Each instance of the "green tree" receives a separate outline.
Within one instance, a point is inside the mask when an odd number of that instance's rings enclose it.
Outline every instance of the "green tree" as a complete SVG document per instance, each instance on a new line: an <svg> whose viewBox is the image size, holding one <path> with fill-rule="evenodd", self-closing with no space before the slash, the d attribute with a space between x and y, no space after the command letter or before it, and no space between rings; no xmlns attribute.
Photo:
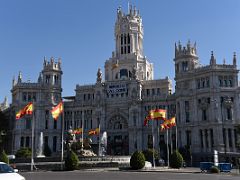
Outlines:
<svg viewBox="0 0 240 180"><path fill-rule="evenodd" d="M4 150L3 150L0 155L0 160L1 162L5 162L5 163L9 164L9 157L8 159L7 155Z"/></svg>
<svg viewBox="0 0 240 180"><path fill-rule="evenodd" d="M0 111L0 152L2 152L4 148L4 144L6 144L3 142L6 142L6 133L8 130L9 122L6 117L3 113L4 112Z"/></svg>
<svg viewBox="0 0 240 180"><path fill-rule="evenodd" d="M65 169L68 170L74 170L78 168L78 165L79 161L78 157L73 151L69 151L65 160Z"/></svg>
<svg viewBox="0 0 240 180"><path fill-rule="evenodd" d="M130 164L131 168L136 170L141 169L144 167L145 163L145 158L144 154L140 151L135 151L131 157L130 162Z"/></svg>

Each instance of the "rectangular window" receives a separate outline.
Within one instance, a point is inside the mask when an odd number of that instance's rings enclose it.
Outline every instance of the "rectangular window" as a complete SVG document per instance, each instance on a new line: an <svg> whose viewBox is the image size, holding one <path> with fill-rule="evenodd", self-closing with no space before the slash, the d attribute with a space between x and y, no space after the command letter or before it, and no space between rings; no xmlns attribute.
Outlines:
<svg viewBox="0 0 240 180"><path fill-rule="evenodd" d="M24 147L24 137L21 137L20 144L21 147Z"/></svg>
<svg viewBox="0 0 240 180"><path fill-rule="evenodd" d="M27 136L26 139L26 147L30 147L30 137Z"/></svg>
<svg viewBox="0 0 240 180"><path fill-rule="evenodd" d="M233 145L232 138L231 129L228 129L228 135L229 143L229 147L232 147Z"/></svg>
<svg viewBox="0 0 240 180"><path fill-rule="evenodd" d="M146 89L147 93L147 96L151 95L150 94L150 90L148 89Z"/></svg>
<svg viewBox="0 0 240 180"><path fill-rule="evenodd" d="M200 139L201 143L201 148L203 148L203 137L202 130L199 130Z"/></svg>
<svg viewBox="0 0 240 180"><path fill-rule="evenodd" d="M56 152L57 148L57 136L54 136L53 139L53 152Z"/></svg>
<svg viewBox="0 0 240 180"><path fill-rule="evenodd" d="M26 129L31 129L31 125L32 121L30 118L25 118L26 122Z"/></svg>
<svg viewBox="0 0 240 180"><path fill-rule="evenodd" d="M157 95L160 95L160 88L157 88Z"/></svg>
<svg viewBox="0 0 240 180"><path fill-rule="evenodd" d="M202 112L202 120L205 121L207 120L207 113L205 109L203 109Z"/></svg>
<svg viewBox="0 0 240 180"><path fill-rule="evenodd" d="M148 135L148 147L150 150L153 146L152 135Z"/></svg>
<svg viewBox="0 0 240 180"><path fill-rule="evenodd" d="M45 136L44 139L44 146L48 146L48 136Z"/></svg>
<svg viewBox="0 0 240 180"><path fill-rule="evenodd" d="M54 120L54 129L57 129L57 122L58 121Z"/></svg>
<svg viewBox="0 0 240 180"><path fill-rule="evenodd" d="M213 129L210 129L210 133L211 141L211 147L215 146L214 145L214 140Z"/></svg>
<svg viewBox="0 0 240 180"><path fill-rule="evenodd" d="M227 108L227 119L230 120L232 119L231 112L231 108Z"/></svg>
<svg viewBox="0 0 240 180"><path fill-rule="evenodd" d="M22 97L22 101L26 102L27 100L27 94L25 93L23 93Z"/></svg>
<svg viewBox="0 0 240 180"><path fill-rule="evenodd" d="M191 131L187 130L186 132L186 136L187 144L189 147L191 144Z"/></svg>
<svg viewBox="0 0 240 180"><path fill-rule="evenodd" d="M208 131L209 130L205 129L205 138L206 146L208 149L209 146L208 135Z"/></svg>
<svg viewBox="0 0 240 180"><path fill-rule="evenodd" d="M152 95L155 95L155 89L152 89Z"/></svg>

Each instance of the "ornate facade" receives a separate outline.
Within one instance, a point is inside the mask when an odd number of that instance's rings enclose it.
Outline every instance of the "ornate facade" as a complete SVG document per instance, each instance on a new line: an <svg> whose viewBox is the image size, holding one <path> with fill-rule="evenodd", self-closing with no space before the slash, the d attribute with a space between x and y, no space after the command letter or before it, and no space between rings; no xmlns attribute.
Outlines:
<svg viewBox="0 0 240 180"><path fill-rule="evenodd" d="M235 126L240 123L238 73L236 62L236 55L234 54L232 65L217 64L213 54L210 60L210 65L201 66L197 55L197 47L189 42L185 48L179 43L175 48L175 78L176 84L175 93L172 94L172 82L168 77L161 79L153 79L153 64L144 56L143 39L144 35L142 21L139 11L131 7L128 13L124 14L120 7L117 11L117 19L115 25L115 49L110 58L105 61L104 72L104 79L100 68L97 72L96 84L87 85L76 85L75 96L64 97L64 130L79 128L84 122L84 137L88 136L87 131L100 125L102 132L106 130L108 137L108 145L107 154L116 155L127 155L132 153L136 150L143 150L152 147L152 127L144 127L143 122L150 109L160 108L167 109L168 117L176 116L178 130L172 127L169 143L174 150L178 141L178 147L188 146L193 156L193 161L205 160L212 157L214 150L219 150L221 157L226 156L230 158L240 153L236 146L237 136ZM57 153L61 148L61 120L53 121L50 116L49 110L60 101L62 89L61 84L61 61L55 63L52 58L49 63L44 59L44 66L37 83L23 82L20 73L17 81L13 81L11 110L14 112L22 107L28 102L33 100L36 107L35 115L37 124L35 134L44 133L44 142L48 144L52 151ZM13 153L22 146L28 146L31 142L31 121L26 116L24 120L16 121L13 133ZM155 120L153 129L155 138L154 147L161 150L161 156L166 158L166 133L158 130L159 122ZM93 137L93 144L98 144L98 137Z"/></svg>

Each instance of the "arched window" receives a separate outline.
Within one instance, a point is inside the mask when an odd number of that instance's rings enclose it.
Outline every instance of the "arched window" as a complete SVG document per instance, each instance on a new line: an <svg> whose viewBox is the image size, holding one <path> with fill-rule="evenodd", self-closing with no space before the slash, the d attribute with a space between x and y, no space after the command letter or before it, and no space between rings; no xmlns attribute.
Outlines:
<svg viewBox="0 0 240 180"><path fill-rule="evenodd" d="M120 77L121 79L125 77L127 78L128 76L128 70L126 69L121 69L120 72Z"/></svg>

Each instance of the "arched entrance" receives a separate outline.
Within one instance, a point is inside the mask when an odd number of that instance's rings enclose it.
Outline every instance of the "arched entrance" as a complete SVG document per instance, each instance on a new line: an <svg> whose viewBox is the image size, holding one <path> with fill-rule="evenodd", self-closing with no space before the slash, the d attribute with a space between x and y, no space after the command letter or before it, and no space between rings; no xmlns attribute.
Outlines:
<svg viewBox="0 0 240 180"><path fill-rule="evenodd" d="M129 153L129 142L128 125L127 121L123 116L119 115L115 115L111 117L111 118L108 122L108 154L111 155L128 155Z"/></svg>

